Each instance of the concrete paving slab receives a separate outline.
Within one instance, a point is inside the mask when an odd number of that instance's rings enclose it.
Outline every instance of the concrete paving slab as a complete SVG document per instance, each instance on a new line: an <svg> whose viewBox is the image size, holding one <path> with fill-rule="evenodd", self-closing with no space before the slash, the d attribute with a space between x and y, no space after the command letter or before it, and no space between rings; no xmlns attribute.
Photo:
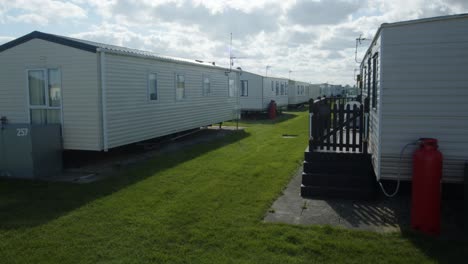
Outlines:
<svg viewBox="0 0 468 264"><path fill-rule="evenodd" d="M384 233L387 232L399 232L403 229L408 229L410 226L411 197L407 195L403 195L392 198L381 197L371 201L365 201L334 199L316 199L304 198L300 196L300 190L302 174L302 168L299 168L281 196L274 202L264 219L265 222L284 223L300 225L328 225L360 230L365 230ZM453 200L442 200L442 232L445 237L457 237L464 233L462 231L463 217L463 201Z"/></svg>

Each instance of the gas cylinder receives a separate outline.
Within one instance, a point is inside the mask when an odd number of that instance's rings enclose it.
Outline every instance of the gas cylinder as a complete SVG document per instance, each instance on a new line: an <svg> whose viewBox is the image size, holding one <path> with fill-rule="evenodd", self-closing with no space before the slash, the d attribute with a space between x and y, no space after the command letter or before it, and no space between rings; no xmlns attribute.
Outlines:
<svg viewBox="0 0 468 264"><path fill-rule="evenodd" d="M440 235L440 219L442 163L443 158L442 153L438 149L438 143L437 139L427 138L420 139L419 148L414 152L413 157L412 195L411 210L411 227L414 229L430 235Z"/></svg>
<svg viewBox="0 0 468 264"><path fill-rule="evenodd" d="M268 110L269 118L271 119L275 119L276 117L277 106L275 101L273 100L271 100L269 104Z"/></svg>

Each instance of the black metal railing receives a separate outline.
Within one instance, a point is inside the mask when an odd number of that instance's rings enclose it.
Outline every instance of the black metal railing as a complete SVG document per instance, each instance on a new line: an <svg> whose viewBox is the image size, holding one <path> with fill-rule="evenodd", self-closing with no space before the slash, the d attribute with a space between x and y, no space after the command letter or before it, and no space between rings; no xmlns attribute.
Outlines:
<svg viewBox="0 0 468 264"><path fill-rule="evenodd" d="M309 101L310 125L310 133L309 146L312 151L316 150L341 151L366 153L367 148L364 137L364 129L365 125L364 116L365 109L364 105L368 102L367 97L363 104L355 99L357 98L337 97L327 97Z"/></svg>

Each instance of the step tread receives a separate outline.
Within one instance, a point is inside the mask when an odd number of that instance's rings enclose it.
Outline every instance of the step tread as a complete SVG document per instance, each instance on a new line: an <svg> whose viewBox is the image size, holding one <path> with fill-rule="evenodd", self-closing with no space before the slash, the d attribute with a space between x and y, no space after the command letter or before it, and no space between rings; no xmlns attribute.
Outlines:
<svg viewBox="0 0 468 264"><path fill-rule="evenodd" d="M342 198L365 199L371 199L375 196L376 192L375 193L375 188L353 188L321 187L307 186L301 185L301 196L305 197L324 198Z"/></svg>

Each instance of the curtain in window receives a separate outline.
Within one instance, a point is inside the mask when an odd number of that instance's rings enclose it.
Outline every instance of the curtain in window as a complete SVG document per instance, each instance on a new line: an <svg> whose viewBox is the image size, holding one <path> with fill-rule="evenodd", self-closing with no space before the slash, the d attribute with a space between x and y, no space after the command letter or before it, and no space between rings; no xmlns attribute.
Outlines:
<svg viewBox="0 0 468 264"><path fill-rule="evenodd" d="M31 124L46 124L47 122L46 110L42 109L33 109L35 110L31 110Z"/></svg>
<svg viewBox="0 0 468 264"><path fill-rule="evenodd" d="M60 107L61 105L61 77L60 70L56 69L49 69L48 71L49 95L49 106L54 107Z"/></svg>
<svg viewBox="0 0 468 264"><path fill-rule="evenodd" d="M33 109L29 112L31 112L31 124L60 124L61 122L60 114L60 110L56 109L58 110L52 109L54 110L46 109Z"/></svg>
<svg viewBox="0 0 468 264"><path fill-rule="evenodd" d="M45 80L44 71L40 70L30 70L32 71L28 71L28 78L29 90L30 104L33 105L45 105Z"/></svg>
<svg viewBox="0 0 468 264"><path fill-rule="evenodd" d="M149 74L149 90L150 100L156 100L158 99L157 90L157 78L156 74Z"/></svg>
<svg viewBox="0 0 468 264"><path fill-rule="evenodd" d="M229 95L230 97L234 97L235 95L235 83L233 79L229 79L228 81L229 89Z"/></svg>
<svg viewBox="0 0 468 264"><path fill-rule="evenodd" d="M179 100L185 98L185 79L183 75L177 75L176 80L177 78L176 93L176 98Z"/></svg>
<svg viewBox="0 0 468 264"><path fill-rule="evenodd" d="M203 88L204 86L204 94L206 95L211 93L210 80L208 77L204 77Z"/></svg>
<svg viewBox="0 0 468 264"><path fill-rule="evenodd" d="M61 110L47 110L47 124L61 124L60 111Z"/></svg>

